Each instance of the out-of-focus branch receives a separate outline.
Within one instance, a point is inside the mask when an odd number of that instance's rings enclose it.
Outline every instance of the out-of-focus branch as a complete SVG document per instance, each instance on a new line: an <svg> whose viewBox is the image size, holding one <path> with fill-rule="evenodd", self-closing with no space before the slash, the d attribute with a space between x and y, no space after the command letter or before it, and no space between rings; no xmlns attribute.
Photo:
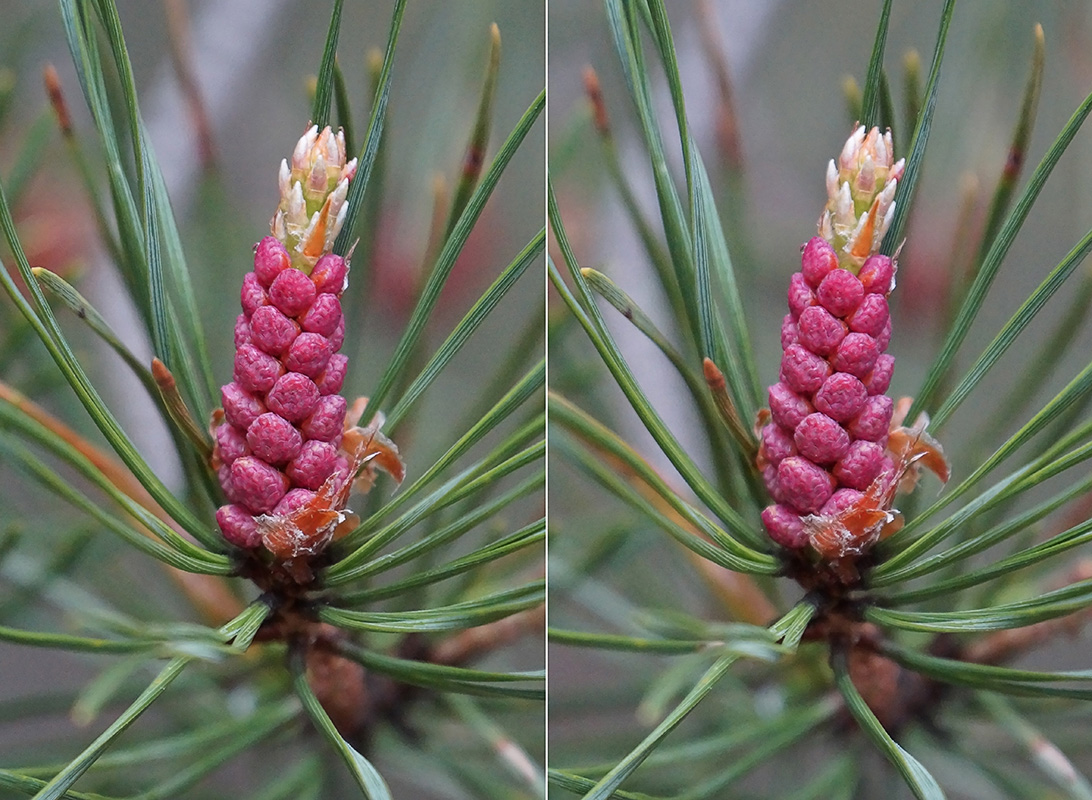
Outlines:
<svg viewBox="0 0 1092 800"><path fill-rule="evenodd" d="M730 571L705 559L686 548L686 554L699 570L701 575L723 604L733 620L761 626L767 625L780 614L751 576ZM589 447L595 449L598 457L616 473L627 478L648 502L652 503L660 513L671 519L680 527L690 530L696 535L707 538L680 515L656 492L642 480L621 460L587 442Z"/></svg>
<svg viewBox="0 0 1092 800"><path fill-rule="evenodd" d="M1076 636L1092 618L1092 607L1087 607L1075 613L1020 628L996 631L970 644L962 654L964 660L976 663L997 665L1009 662L1061 635ZM1067 585L1092 578L1092 560L1082 560L1069 569L1060 580L1051 582L1051 588L1061 588Z"/></svg>
<svg viewBox="0 0 1092 800"><path fill-rule="evenodd" d="M459 666L473 661L489 652L506 645L525 635L541 632L545 629L545 606L542 605L493 622L467 629L438 643L429 653L429 661L438 664L452 666Z"/></svg>
<svg viewBox="0 0 1092 800"><path fill-rule="evenodd" d="M92 463L114 486L176 530L181 535L186 535L155 501L126 467L48 412L7 384L0 382L0 402L6 402L51 431ZM194 574L161 564L171 578L178 584L193 606L209 624L220 625L241 613L244 607L222 579L215 576ZM150 538L154 538L151 532L136 524L137 529Z"/></svg>
<svg viewBox="0 0 1092 800"><path fill-rule="evenodd" d="M734 94L723 41L720 36L711 0L698 0L696 6L700 42L705 55L712 69L717 90L716 123L717 142L727 167L734 173L742 170L743 158L737 114L735 108Z"/></svg>
<svg viewBox="0 0 1092 800"><path fill-rule="evenodd" d="M196 136L200 162L203 169L211 168L216 160L216 151L208 112L195 77L191 61L191 33L189 11L186 0L164 0L168 30L168 39L171 58Z"/></svg>

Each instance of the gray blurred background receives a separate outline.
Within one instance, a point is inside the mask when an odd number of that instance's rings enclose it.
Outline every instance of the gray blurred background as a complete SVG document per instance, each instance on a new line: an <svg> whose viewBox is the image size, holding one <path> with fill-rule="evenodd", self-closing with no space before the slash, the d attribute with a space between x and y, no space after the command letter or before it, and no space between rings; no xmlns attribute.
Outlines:
<svg viewBox="0 0 1092 800"><path fill-rule="evenodd" d="M306 82L318 69L333 2L301 3L284 0L164 0L120 0L119 7L145 122L165 175L196 288L218 383L231 380L231 329L238 310L238 285L251 266L251 246L265 234L278 199L276 170L307 125L311 104ZM353 261L354 275L372 274L365 323L345 348L353 360L345 391L351 398L373 386L412 309L411 292L421 267L432 213L432 186L438 175L456 181L477 106L488 52L490 23L497 22L503 42L488 160L544 85L544 4L538 0L479 0L457 3L409 2L394 65L383 158L368 193L383 192L377 240L360 244ZM55 125L50 125L45 164L16 213L30 260L72 277L138 355L150 352L98 244L84 197ZM480 293L543 225L544 126L540 121L509 166L459 260L428 336L437 345ZM40 76L46 62L57 66L77 131L97 166L97 139L68 54L57 2L0 0L0 70L16 87L0 150L0 174L6 175L32 123L49 108ZM527 275L422 401L417 441L409 470L417 475L452 442L451 414L462 410L498 368L496 341L513 341L542 306L542 280ZM158 420L144 401L140 386L71 319L63 322L107 400L149 461L170 484L179 475ZM178 616L178 598L153 566L105 537L96 537L75 577L123 604L146 602L149 615ZM104 662L0 643L0 703L37 702L83 684ZM393 3L383 0L348 0L345 6L338 54L352 100L357 150L364 139L370 108L368 53L385 48ZM188 60L207 113L212 151L203 148L171 58L166 10L172 7L188 17ZM31 519L43 551L74 517L36 492L0 493L0 515ZM31 760L51 737L72 732L61 705L37 726L0 726L0 764ZM66 388L53 386L41 395L57 414L95 440L98 434ZM20 621L44 629L63 629L64 620L45 610ZM541 643L530 642L516 659L531 669L541 663ZM432 797L427 787L395 780L403 796ZM259 765L244 757L237 774L251 776ZM73 736L84 741L103 724L102 718ZM19 374L2 376L19 386Z"/></svg>
<svg viewBox="0 0 1092 800"><path fill-rule="evenodd" d="M825 198L824 171L852 129L842 84L848 74L863 84L882 3L853 0L779 1L711 0L667 4L692 128L724 215L729 156L717 134L716 62L722 58L732 82L745 190L740 225L744 238L729 238L763 386L775 381L780 354L778 336L789 276L799 268L799 246L813 235ZM966 234L956 227L965 185L978 184L978 206L970 224L977 231L1005 160L1030 67L1035 23L1042 23L1046 42L1046 68L1037 120L1023 175L1025 180L1092 85L1092 3L959 0L951 26L933 129L892 300L895 329L891 350L898 358L891 394L912 396L941 341L938 328L955 250ZM651 175L602 6L577 0L551 0L549 7L550 162L565 221L580 263L606 272L658 322L667 319L647 257L602 165L584 94L583 71L588 64L597 71L625 170L649 219L661 230ZM619 526L630 525L631 534L604 568L572 594L556 580L551 602L552 626L611 632L626 615L626 599L649 608L680 609L714 621L725 615L682 552L655 525L604 496L601 488L555 460L551 473L551 514L551 576L562 576ZM676 662L653 656L552 647L550 653L551 763L562 766L622 756L659 720L634 707L645 691ZM1086 124L1056 168L1010 252L954 372L958 378L1029 293L1092 226L1092 129ZM996 445L1027 419L1030 412L1006 420L1001 430L983 431L981 424L1051 331L1075 286L1090 270L1084 264L946 426L942 438L958 479L976 466L960 444L980 433ZM551 376L632 442L679 487L681 483L579 332L550 340ZM699 463L709 463L684 384L659 352L610 308L603 312L653 404ZM894 3L885 62L901 123L903 56L912 47L921 55L923 82L927 79L943 2ZM1068 359L1042 384L1033 412L1087 364L1092 335L1084 326ZM683 185L678 139L663 75L653 68L656 107L679 187ZM1030 664L1086 668L1088 644L1065 640L1036 655ZM776 769L760 775L750 788L776 786ZM904 149L910 134L904 124L898 131ZM646 59L656 61L646 37ZM595 756L581 748L594 742Z"/></svg>

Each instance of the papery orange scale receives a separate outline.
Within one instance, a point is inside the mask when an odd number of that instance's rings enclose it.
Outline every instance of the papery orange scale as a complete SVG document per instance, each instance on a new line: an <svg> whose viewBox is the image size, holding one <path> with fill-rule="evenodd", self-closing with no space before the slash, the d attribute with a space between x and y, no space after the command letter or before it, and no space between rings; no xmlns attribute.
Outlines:
<svg viewBox="0 0 1092 800"><path fill-rule="evenodd" d="M359 516L344 511L354 484L351 478L372 461L389 473L400 483L404 478L405 467L394 444L373 426L367 428L351 427L344 433L341 451L349 460L349 478L338 487L339 476L333 475L323 484L312 500L292 513L280 517L267 516L259 519L264 547L283 562L307 553L317 553L333 539L341 538L359 525ZM361 488L365 491L370 487L370 480L367 486Z"/></svg>
<svg viewBox="0 0 1092 800"><path fill-rule="evenodd" d="M339 512L320 506L317 498L312 503L287 516L273 518L268 522L263 524L262 543L278 559L284 561L306 553L316 553L330 540L332 532L330 529L340 516Z"/></svg>
<svg viewBox="0 0 1092 800"><path fill-rule="evenodd" d="M405 478L405 465L395 444L379 431L377 427L371 425L366 428L351 428L343 436L342 449L354 463L352 473L356 473L363 463L373 463L387 472L400 484Z"/></svg>
<svg viewBox="0 0 1092 800"><path fill-rule="evenodd" d="M384 441L374 441L369 450L369 455L374 455L375 464L383 469L400 483L405 479L405 465L398 452L391 442L384 437Z"/></svg>
<svg viewBox="0 0 1092 800"><path fill-rule="evenodd" d="M839 558L848 554L861 552L879 539L884 539L898 531L904 525L903 516L891 507L897 491L908 492L915 488L918 478L918 467L927 467L946 483L949 477L949 465L938 443L921 430L899 426L891 431L888 451L897 462L893 480L885 481L883 477L877 478L859 501L837 515L830 517L815 516L808 518L807 525L818 528L809 537L812 548L826 559Z"/></svg>
<svg viewBox="0 0 1092 800"><path fill-rule="evenodd" d="M896 533L904 527L905 523L903 515L897 511L893 511L894 518L883 527L880 533L879 539L883 540Z"/></svg>
<svg viewBox="0 0 1092 800"><path fill-rule="evenodd" d="M933 472L944 484L950 479L950 466L939 443L922 430L899 427L892 430L889 438L888 451L898 460L900 475L900 491L907 494L915 488L920 476L920 468L924 467Z"/></svg>
<svg viewBox="0 0 1092 800"><path fill-rule="evenodd" d="M839 558L851 552L861 552L875 541L878 536L877 527L889 517L889 510L878 504L876 498L866 494L857 504L832 517L821 517L814 523L822 527L810 536L811 546L826 559Z"/></svg>
<svg viewBox="0 0 1092 800"><path fill-rule="evenodd" d="M331 198L327 197L319 214L316 224L307 241L304 243L302 251L305 256L309 258L317 258L325 251L326 223L331 202Z"/></svg>
<svg viewBox="0 0 1092 800"><path fill-rule="evenodd" d="M333 539L336 541L343 538L359 526L361 521L359 516L350 512L341 523L337 525L334 532Z"/></svg>
<svg viewBox="0 0 1092 800"><path fill-rule="evenodd" d="M857 258L865 258L872 253L872 243L876 217L878 210L879 202L878 197L873 203L868 213L867 220L851 249L851 255Z"/></svg>

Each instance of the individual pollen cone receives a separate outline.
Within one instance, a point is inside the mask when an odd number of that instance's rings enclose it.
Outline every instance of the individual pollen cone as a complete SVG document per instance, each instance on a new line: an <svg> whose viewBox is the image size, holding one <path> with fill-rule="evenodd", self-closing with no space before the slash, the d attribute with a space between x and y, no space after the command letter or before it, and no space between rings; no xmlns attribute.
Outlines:
<svg viewBox="0 0 1092 800"><path fill-rule="evenodd" d="M808 542L803 516L831 515L860 501L877 480L882 488L894 477L895 463L885 452L894 403L886 394L895 360L885 352L891 332L886 298L893 282L894 268L889 257L875 254L863 265L860 278L839 267L833 247L821 237L815 237L804 246L801 271L790 282L790 312L782 322L783 355L779 382L769 388L770 422L762 428L758 463L772 497L779 503L764 510L762 518L772 538L788 548L801 548Z"/></svg>
<svg viewBox="0 0 1092 800"><path fill-rule="evenodd" d="M401 479L401 463L396 449L375 427L346 429L347 400L340 394L347 368L347 358L339 353L345 337L345 320L339 298L346 287L349 265L342 256L329 252L344 217L344 201L356 162L345 163L343 135L310 128L295 149L291 168L281 163L281 204L271 224L275 235L264 237L255 247L253 271L244 276L240 296L243 313L236 318L233 381L222 388L223 413L214 417L214 464L229 504L219 508L216 519L226 540L245 549L263 547L282 562L305 558L321 553L347 516L345 508L354 477L372 459ZM306 581L308 570L301 567L295 573ZM343 439L351 439L352 447L343 449Z"/></svg>
<svg viewBox="0 0 1092 800"><path fill-rule="evenodd" d="M788 293L789 314L784 317L781 330L782 358L779 381L769 388L770 419L762 428L757 464L775 504L765 509L761 518L771 538L791 550L809 547L821 556L832 560L865 552L897 517L890 504L908 465L905 446L894 454L888 447L895 402L887 395L895 360L886 352L892 333L887 298L894 286L896 266L890 257L877 252L894 210L894 193L904 162L893 163L890 134L855 129L837 161L828 166L828 204L819 223L819 233L802 248L801 269L791 277ZM923 424L914 442L925 434Z"/></svg>
<svg viewBox="0 0 1092 800"><path fill-rule="evenodd" d="M285 246L270 235L257 244L253 270L244 280L242 294L244 313L237 318L235 329L236 350L233 381L221 389L225 420L214 429L220 483L232 505L222 507L216 516L226 539L243 548L257 547L261 540L255 515L282 513L286 507L310 499L329 477L341 482L349 480L348 461L338 454L347 403L340 394L347 359L338 353L344 337L344 318L338 298L347 268L342 257L330 253L315 268L314 279L291 267ZM332 273L339 275L335 281L321 280Z"/></svg>

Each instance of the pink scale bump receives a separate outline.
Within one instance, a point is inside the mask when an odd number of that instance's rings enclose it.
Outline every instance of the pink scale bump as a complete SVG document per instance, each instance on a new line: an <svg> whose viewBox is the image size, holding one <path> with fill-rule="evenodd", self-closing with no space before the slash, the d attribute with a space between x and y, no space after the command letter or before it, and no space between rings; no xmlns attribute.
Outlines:
<svg viewBox="0 0 1092 800"><path fill-rule="evenodd" d="M270 513L288 490L288 479L281 472L255 456L245 456L236 460L231 466L231 480L238 502L254 514Z"/></svg>
<svg viewBox="0 0 1092 800"><path fill-rule="evenodd" d="M863 333L850 333L843 340L836 350L830 363L836 371L849 373L860 378L867 377L875 365L880 352L876 339Z"/></svg>
<svg viewBox="0 0 1092 800"><path fill-rule="evenodd" d="M794 439L798 452L809 460L818 464L832 463L843 457L850 447L850 439L848 433L834 420L824 414L816 412L805 418L795 430Z"/></svg>
<svg viewBox="0 0 1092 800"><path fill-rule="evenodd" d="M816 410L841 423L850 420L860 413L868 397L867 389L859 379L846 373L839 372L831 375L814 395L813 403Z"/></svg>
<svg viewBox="0 0 1092 800"><path fill-rule="evenodd" d="M216 513L216 520L224 536L230 543L243 548L254 548L262 541L254 516L241 506L233 504L220 507Z"/></svg>
<svg viewBox="0 0 1092 800"><path fill-rule="evenodd" d="M888 302L884 296L879 294L867 294L857 309L848 320L850 331L862 333L875 337L884 329L885 325L890 325L890 318Z"/></svg>
<svg viewBox="0 0 1092 800"><path fill-rule="evenodd" d="M329 338L332 350L336 352L340 350L345 338L345 319L343 315L339 320L337 325L334 331Z"/></svg>
<svg viewBox="0 0 1092 800"><path fill-rule="evenodd" d="M778 504L765 508L761 515L762 521L771 539L785 547L792 549L798 549L806 545L807 539L800 516L787 506Z"/></svg>
<svg viewBox="0 0 1092 800"><path fill-rule="evenodd" d="M763 427L761 433L762 443L767 460L772 464L776 465L785 458L796 454L796 448L792 436L774 422Z"/></svg>
<svg viewBox="0 0 1092 800"><path fill-rule="evenodd" d="M270 464L281 464L289 461L299 454L303 442L300 432L287 420L275 413L268 412L259 416L247 430L246 440L253 454Z"/></svg>
<svg viewBox="0 0 1092 800"><path fill-rule="evenodd" d="M265 306L255 311L250 320L251 333L254 344L265 352L273 356L280 356L292 343L299 333L299 327L297 323L289 318L274 306Z"/></svg>
<svg viewBox="0 0 1092 800"><path fill-rule="evenodd" d="M309 308L299 320L304 331L318 334L325 337L331 336L337 328L343 314L339 299L333 294L320 294Z"/></svg>
<svg viewBox="0 0 1092 800"><path fill-rule="evenodd" d="M896 476L896 466L892 458L885 456L881 464L879 475L886 487Z"/></svg>
<svg viewBox="0 0 1092 800"><path fill-rule="evenodd" d="M772 418L779 425L789 430L795 429L805 417L813 411L811 404L784 383L778 383L769 387L768 394L768 400Z"/></svg>
<svg viewBox="0 0 1092 800"><path fill-rule="evenodd" d="M221 466L217 472L218 480L226 498L232 503L238 503L239 499L238 495L235 491L231 478L231 470L230 466Z"/></svg>
<svg viewBox="0 0 1092 800"><path fill-rule="evenodd" d="M255 393L267 392L284 372L284 368L279 361L250 344L245 344L236 350L234 360L233 381L246 390Z"/></svg>
<svg viewBox="0 0 1092 800"><path fill-rule="evenodd" d="M252 343L251 329L246 314L239 314L236 319L234 330L234 346L238 348L245 344Z"/></svg>
<svg viewBox="0 0 1092 800"><path fill-rule="evenodd" d="M287 492L273 510L274 515L284 516L299 510L315 499L315 492L309 490L304 488L293 488Z"/></svg>
<svg viewBox="0 0 1092 800"><path fill-rule="evenodd" d="M827 502L824 504L819 513L825 516L834 516L848 509L858 503L864 496L862 492L852 489L842 488L835 491Z"/></svg>
<svg viewBox="0 0 1092 800"><path fill-rule="evenodd" d="M783 318L780 337L781 341L781 346L783 350L793 344L799 343L799 330L792 314L788 314Z"/></svg>
<svg viewBox="0 0 1092 800"><path fill-rule="evenodd" d="M832 246L823 237L815 236L805 244L802 251L801 266L801 272L807 284L812 288L817 288L828 274L838 268L838 258Z"/></svg>
<svg viewBox="0 0 1092 800"><path fill-rule="evenodd" d="M269 288L269 296L271 303L287 316L295 317L303 313L315 300L317 293L316 287L310 278L301 271L294 269L290 269L279 273Z"/></svg>
<svg viewBox="0 0 1092 800"><path fill-rule="evenodd" d="M880 352L885 352L890 342L892 331L892 325L891 320L889 317L885 323L879 334L875 337L879 348Z"/></svg>
<svg viewBox="0 0 1092 800"><path fill-rule="evenodd" d="M312 440L305 443L298 454L287 466L286 472L295 485L312 490L318 490L333 471L336 465L338 454L336 447L327 441Z"/></svg>
<svg viewBox="0 0 1092 800"><path fill-rule="evenodd" d="M785 459L778 465L777 476L782 502L802 514L818 512L834 491L833 479L830 474L803 456L794 456Z"/></svg>
<svg viewBox="0 0 1092 800"><path fill-rule="evenodd" d="M865 261L858 273L858 277L866 293L873 294L888 295L893 288L894 265L889 256L877 254L870 257Z"/></svg>
<svg viewBox="0 0 1092 800"><path fill-rule="evenodd" d="M273 236L266 236L255 246L254 272L260 284L268 289L279 274L290 267L290 258L283 244Z"/></svg>
<svg viewBox="0 0 1092 800"><path fill-rule="evenodd" d="M269 303L269 298L253 272L248 272L244 277L240 293L240 301L245 314L249 317L259 308Z"/></svg>
<svg viewBox="0 0 1092 800"><path fill-rule="evenodd" d="M298 372L312 378L318 377L325 368L332 354L332 350L328 339L316 333L302 333L295 340L289 348L284 359L284 365L291 372Z"/></svg>
<svg viewBox="0 0 1092 800"><path fill-rule="evenodd" d="M229 423L223 423L215 429L216 448L220 462L225 465L229 465L236 459L250 453L245 436L235 427Z"/></svg>
<svg viewBox="0 0 1092 800"><path fill-rule="evenodd" d="M347 402L345 398L339 395L325 395L320 398L313 413L302 422L301 429L304 435L310 440L333 442L341 437L347 410Z"/></svg>
<svg viewBox="0 0 1092 800"><path fill-rule="evenodd" d="M873 395L868 398L861 412L847 426L849 433L856 439L877 442L888 435L889 428L893 413L893 402L891 398L885 395Z"/></svg>
<svg viewBox="0 0 1092 800"><path fill-rule="evenodd" d="M348 266L342 257L332 253L328 253L320 258L311 273L310 277L318 293L339 295L345 290Z"/></svg>
<svg viewBox="0 0 1092 800"><path fill-rule="evenodd" d="M341 391L347 370L347 357L341 354L336 354L330 357L325 369L316 380L316 384L321 395L328 395L337 394Z"/></svg>
<svg viewBox="0 0 1092 800"><path fill-rule="evenodd" d="M311 379L299 373L290 372L280 377L266 395L266 404L270 410L292 422L297 422L309 416L316 408L319 397L319 390Z"/></svg>
<svg viewBox="0 0 1092 800"><path fill-rule="evenodd" d="M769 463L763 468L762 473L763 480L767 490L771 497L777 502L782 502L783 499L778 478L778 467Z"/></svg>
<svg viewBox="0 0 1092 800"><path fill-rule="evenodd" d="M831 373L831 369L826 360L800 345L792 345L783 352L780 374L780 381L797 393L812 395L819 388Z"/></svg>
<svg viewBox="0 0 1092 800"><path fill-rule="evenodd" d="M829 273L822 281L816 291L818 302L832 314L838 317L845 317L854 312L863 299L865 292L860 280L846 269L838 269Z"/></svg>
<svg viewBox="0 0 1092 800"><path fill-rule="evenodd" d="M864 380L867 391L871 395L882 395L887 392L893 375L895 359L891 354L881 354L877 358L872 370Z"/></svg>
<svg viewBox="0 0 1092 800"><path fill-rule="evenodd" d="M821 355L830 355L846 336L847 331L845 323L835 317L831 313L821 306L812 306L805 309L801 314L797 325L799 333L799 343L811 352Z"/></svg>
<svg viewBox="0 0 1092 800"><path fill-rule="evenodd" d="M348 459L343 456L339 456L336 460L334 469L332 474L334 478L334 490L339 492L346 482L355 476L350 475L350 465Z"/></svg>
<svg viewBox="0 0 1092 800"><path fill-rule="evenodd" d="M256 418L267 410L261 400L248 392L238 384L233 382L221 387L221 400L226 419L234 426L245 431Z"/></svg>
<svg viewBox="0 0 1092 800"><path fill-rule="evenodd" d="M847 452L835 466L833 473L841 485L854 489L864 491L875 479L879 473L884 459L884 449L878 443L864 440L859 440L852 443Z"/></svg>
<svg viewBox="0 0 1092 800"><path fill-rule="evenodd" d="M817 303L815 294L807 284L802 274L798 272L791 277L788 293L788 306L794 318L798 318L804 309Z"/></svg>

